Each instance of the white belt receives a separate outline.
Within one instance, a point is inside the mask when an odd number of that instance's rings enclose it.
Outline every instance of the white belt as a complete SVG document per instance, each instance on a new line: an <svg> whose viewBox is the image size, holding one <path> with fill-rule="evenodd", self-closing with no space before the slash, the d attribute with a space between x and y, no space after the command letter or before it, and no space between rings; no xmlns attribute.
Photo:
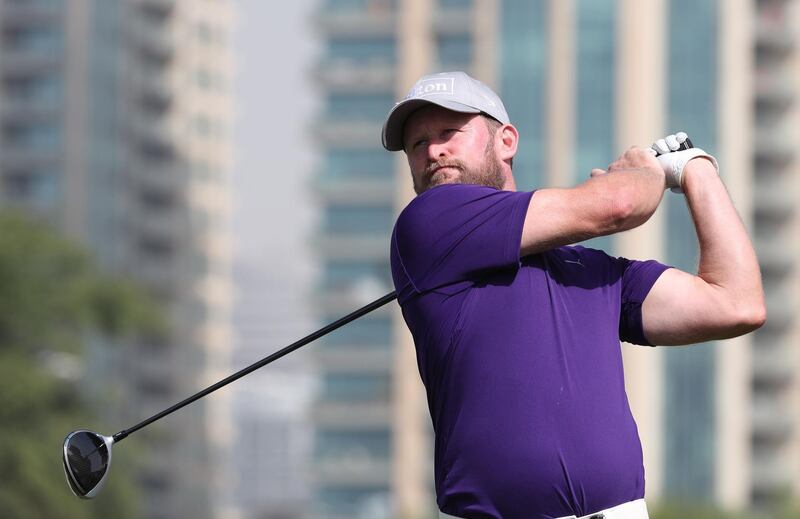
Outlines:
<svg viewBox="0 0 800 519"><path fill-rule="evenodd" d="M587 515L579 517L572 515L556 519L649 519L648 513L644 499L640 499L619 505L615 507L604 510ZM439 519L451 519L456 517L440 512Z"/></svg>
<svg viewBox="0 0 800 519"><path fill-rule="evenodd" d="M629 502L604 510L583 516L579 517L574 515L562 517L557 519L649 519L646 505L644 499L641 499Z"/></svg>

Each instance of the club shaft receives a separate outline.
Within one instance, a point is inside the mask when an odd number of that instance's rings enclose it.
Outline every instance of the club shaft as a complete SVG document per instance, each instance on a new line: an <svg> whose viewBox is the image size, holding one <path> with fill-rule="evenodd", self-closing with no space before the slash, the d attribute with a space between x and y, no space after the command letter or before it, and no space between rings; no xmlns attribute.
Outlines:
<svg viewBox="0 0 800 519"><path fill-rule="evenodd" d="M113 437L115 443L119 442L130 434L162 418L252 372L280 358L358 318L394 300L397 296L396 292L392 292L355 311L266 357L250 365L155 415L129 428L116 433Z"/></svg>

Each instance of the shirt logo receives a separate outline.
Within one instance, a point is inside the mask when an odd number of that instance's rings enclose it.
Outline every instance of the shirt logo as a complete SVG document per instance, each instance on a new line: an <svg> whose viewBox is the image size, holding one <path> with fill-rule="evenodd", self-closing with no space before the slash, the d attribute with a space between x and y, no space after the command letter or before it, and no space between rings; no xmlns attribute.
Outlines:
<svg viewBox="0 0 800 519"><path fill-rule="evenodd" d="M406 99L425 97L431 95L439 95L443 94L454 95L454 78L437 78L433 79L428 79L421 81L413 87L406 97Z"/></svg>
<svg viewBox="0 0 800 519"><path fill-rule="evenodd" d="M581 262L580 260L564 260L566 264L567 263L574 264L578 265L582 267L585 267Z"/></svg>

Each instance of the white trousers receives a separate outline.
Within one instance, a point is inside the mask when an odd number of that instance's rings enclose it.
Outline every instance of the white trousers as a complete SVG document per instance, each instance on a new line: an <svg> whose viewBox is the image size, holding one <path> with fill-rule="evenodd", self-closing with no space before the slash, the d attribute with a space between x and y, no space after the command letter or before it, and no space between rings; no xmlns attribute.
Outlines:
<svg viewBox="0 0 800 519"><path fill-rule="evenodd" d="M644 499L640 499L635 501L625 503L609 509L604 510L580 517L573 516L567 516L557 519L649 519L647 508ZM456 517L440 513L439 516L440 519L450 519Z"/></svg>
<svg viewBox="0 0 800 519"><path fill-rule="evenodd" d="M649 519L647 508L644 499L641 499L629 502L604 510L599 511L594 513L579 517L573 515L563 517L557 519Z"/></svg>

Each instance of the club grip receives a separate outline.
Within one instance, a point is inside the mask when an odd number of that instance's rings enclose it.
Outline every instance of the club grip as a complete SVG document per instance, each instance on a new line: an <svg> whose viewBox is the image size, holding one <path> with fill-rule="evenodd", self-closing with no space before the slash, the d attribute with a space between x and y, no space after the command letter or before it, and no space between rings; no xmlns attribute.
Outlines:
<svg viewBox="0 0 800 519"><path fill-rule="evenodd" d="M680 144L678 149L672 151L674 152L678 151L682 151L694 148L694 146L690 139L689 140L688 135L685 140ZM663 154L659 152L653 146L653 150L656 152L655 156L659 156Z"/></svg>

